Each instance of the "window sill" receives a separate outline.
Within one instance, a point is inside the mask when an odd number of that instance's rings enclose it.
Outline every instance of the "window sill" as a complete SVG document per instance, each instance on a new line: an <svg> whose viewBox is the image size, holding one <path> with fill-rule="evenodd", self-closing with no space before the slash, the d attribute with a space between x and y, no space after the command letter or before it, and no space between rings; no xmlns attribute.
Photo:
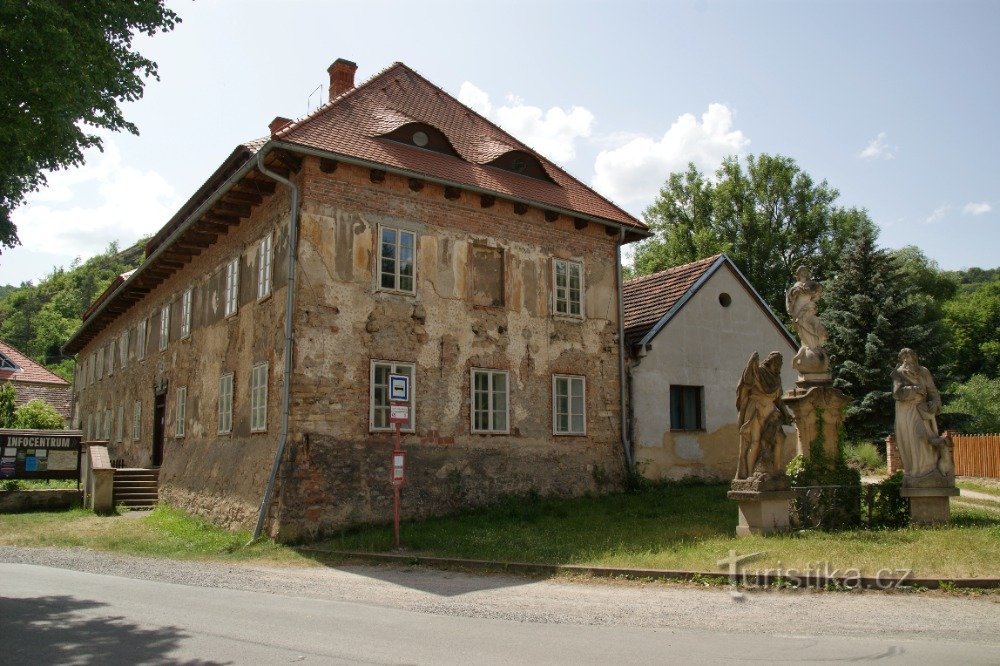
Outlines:
<svg viewBox="0 0 1000 666"><path fill-rule="evenodd" d="M582 323L586 319L584 315L576 315L560 313L554 313L550 316L555 320L576 323Z"/></svg>
<svg viewBox="0 0 1000 666"><path fill-rule="evenodd" d="M470 432L472 435L481 436L501 436L510 435L510 431L476 431L474 430Z"/></svg>
<svg viewBox="0 0 1000 666"><path fill-rule="evenodd" d="M705 433L708 431L704 428L684 429L679 429L671 428L669 432L676 433Z"/></svg>
<svg viewBox="0 0 1000 666"><path fill-rule="evenodd" d="M552 432L553 436L558 437L587 437L587 432Z"/></svg>
<svg viewBox="0 0 1000 666"><path fill-rule="evenodd" d="M397 296L409 298L415 298L417 294L416 290L410 291L392 289L381 287L376 287L375 292L392 296Z"/></svg>
<svg viewBox="0 0 1000 666"><path fill-rule="evenodd" d="M266 294L257 297L257 301L258 305L267 301L272 297L273 291L269 290Z"/></svg>
<svg viewBox="0 0 1000 666"><path fill-rule="evenodd" d="M392 428L369 428L369 434L393 434L396 430ZM401 427L400 432L402 434L416 434L415 428L406 429Z"/></svg>

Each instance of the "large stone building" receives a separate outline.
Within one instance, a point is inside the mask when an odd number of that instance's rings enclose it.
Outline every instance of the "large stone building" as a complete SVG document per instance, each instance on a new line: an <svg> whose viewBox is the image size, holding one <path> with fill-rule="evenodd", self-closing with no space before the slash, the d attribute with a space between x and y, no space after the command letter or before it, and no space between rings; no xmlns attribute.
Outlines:
<svg viewBox="0 0 1000 666"><path fill-rule="evenodd" d="M145 262L97 301L66 349L78 356L76 420L88 438L110 440L111 456L130 466L160 466L161 497L229 526L250 526L256 520L274 464L276 483L267 523L269 532L285 539L308 538L349 524L390 519L392 490L388 482L391 440L385 379L390 372L409 374L414 386L402 443L409 453L403 516L424 516L523 492L576 496L622 476L623 465L618 246L647 235L645 226L400 62L355 88L354 64L340 59L330 67L330 101L298 122L276 117L269 137L239 146L147 246Z"/></svg>
<svg viewBox="0 0 1000 666"><path fill-rule="evenodd" d="M751 354L757 351L762 360L772 351L783 353L782 384L787 389L792 388L798 375L790 363L799 345L727 255L718 255L629 281L624 286L624 322L630 357L630 415L638 470L652 479L678 479L690 476L719 479L731 479L736 471L739 440L736 388ZM784 462L796 455L794 428L785 427Z"/></svg>

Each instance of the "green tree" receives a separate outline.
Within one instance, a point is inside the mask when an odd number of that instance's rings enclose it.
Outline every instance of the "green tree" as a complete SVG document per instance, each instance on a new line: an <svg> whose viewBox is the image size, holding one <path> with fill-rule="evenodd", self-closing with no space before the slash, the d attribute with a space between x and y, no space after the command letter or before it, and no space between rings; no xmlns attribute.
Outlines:
<svg viewBox="0 0 1000 666"><path fill-rule="evenodd" d="M5 382L0 388L0 428L9 428L14 427L14 416L16 408L16 392L13 386L10 382Z"/></svg>
<svg viewBox="0 0 1000 666"><path fill-rule="evenodd" d="M17 408L14 415L14 427L24 429L40 429L49 430L65 428L65 420L53 406L39 399L34 399Z"/></svg>
<svg viewBox="0 0 1000 666"><path fill-rule="evenodd" d="M958 380L965 380L976 374L982 374L993 378L1000 377L1000 277L991 282L985 283L968 292L962 292L943 305L944 325L950 334L950 348L954 355L954 374Z"/></svg>
<svg viewBox="0 0 1000 666"><path fill-rule="evenodd" d="M915 290L895 257L876 246L876 232L872 227L863 226L843 254L840 267L828 283L821 314L829 333L826 349L830 354L835 383L852 397L853 401L845 413L845 425L849 438L856 439L881 437L892 431L894 409L890 375L897 362L898 352L905 346L925 355L934 332L926 323L924 303L914 296Z"/></svg>
<svg viewBox="0 0 1000 666"><path fill-rule="evenodd" d="M978 374L973 376L965 383L953 385L949 388L950 399L946 402L942 410L946 414L962 415L963 421L962 430L972 433L1000 433L1000 378L990 378Z"/></svg>
<svg viewBox="0 0 1000 666"><path fill-rule="evenodd" d="M175 13L165 7L165 0L32 0L12 1L0 1L0 128L0 153L5 157L0 164L0 247L12 247L20 242L10 213L30 193L46 183L44 171L82 164L84 149L102 146L101 138L87 128L139 133L135 125L126 120L118 104L141 98L146 77L158 78L156 63L133 50L133 37L140 32L150 35L171 30L180 20Z"/></svg>
<svg viewBox="0 0 1000 666"><path fill-rule="evenodd" d="M839 193L824 181L817 183L790 158L764 154L747 157L745 168L736 157L727 158L710 181L691 164L686 173L671 173L655 202L645 211L644 218L656 235L638 246L635 261L636 274L647 274L725 251L777 314L785 317L784 294L793 279L794 270L803 262L813 269L814 278L819 279L832 273L847 242L859 229L874 227L865 210L839 208L834 204Z"/></svg>

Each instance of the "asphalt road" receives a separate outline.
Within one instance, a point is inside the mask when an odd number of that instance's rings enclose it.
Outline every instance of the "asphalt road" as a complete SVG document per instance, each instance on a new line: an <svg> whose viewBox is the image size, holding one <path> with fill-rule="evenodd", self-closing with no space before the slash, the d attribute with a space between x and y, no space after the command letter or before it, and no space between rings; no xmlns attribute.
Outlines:
<svg viewBox="0 0 1000 666"><path fill-rule="evenodd" d="M774 610L784 605L799 606L802 600L838 612L845 594L767 594L735 601L724 591L676 590L664 596L663 589L550 582L422 571L413 577L397 569L364 568L346 571L233 568L132 558L129 576L144 566L161 566L192 579L194 585L18 563L0 563L0 664L277 664L281 663L480 664L727 662L810 662L879 660L895 663L999 663L1000 655L1000 604L990 600L926 598L921 604L941 622L925 631L911 626L888 632L878 607L898 601L907 608L914 595L869 595L868 620L873 626L869 635L858 635L856 619L841 632L830 626L805 631ZM629 622L621 606L645 598L653 621ZM244 588L248 579L267 579L267 592L225 587L229 574ZM684 609L653 608L666 602L698 607L698 623ZM416 596L430 603L410 604ZM473 606L492 610L469 612Z"/></svg>

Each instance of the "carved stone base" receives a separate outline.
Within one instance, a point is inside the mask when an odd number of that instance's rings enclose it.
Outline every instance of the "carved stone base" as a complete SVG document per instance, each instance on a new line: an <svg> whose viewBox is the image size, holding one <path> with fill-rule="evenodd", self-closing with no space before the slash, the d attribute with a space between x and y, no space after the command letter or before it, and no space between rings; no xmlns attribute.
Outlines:
<svg viewBox="0 0 1000 666"><path fill-rule="evenodd" d="M839 431L843 419L845 407L850 403L850 397L843 392L829 385L820 384L805 389L797 388L783 394L783 401L794 414L797 433L797 453L809 457L811 444L818 436L822 437L824 450L830 460L836 460ZM818 432L820 424L819 414L822 414L822 432Z"/></svg>
<svg viewBox="0 0 1000 666"><path fill-rule="evenodd" d="M901 491L901 496L909 498L911 511L911 523L915 525L947 525L950 521L950 497L959 495L959 489L952 487L925 487L921 488L903 487Z"/></svg>
<svg viewBox="0 0 1000 666"><path fill-rule="evenodd" d="M790 531L790 501L796 493L788 490L761 492L731 490L727 496L731 499L738 502L738 514L739 522L735 532L738 537L743 537L753 535L764 535Z"/></svg>

